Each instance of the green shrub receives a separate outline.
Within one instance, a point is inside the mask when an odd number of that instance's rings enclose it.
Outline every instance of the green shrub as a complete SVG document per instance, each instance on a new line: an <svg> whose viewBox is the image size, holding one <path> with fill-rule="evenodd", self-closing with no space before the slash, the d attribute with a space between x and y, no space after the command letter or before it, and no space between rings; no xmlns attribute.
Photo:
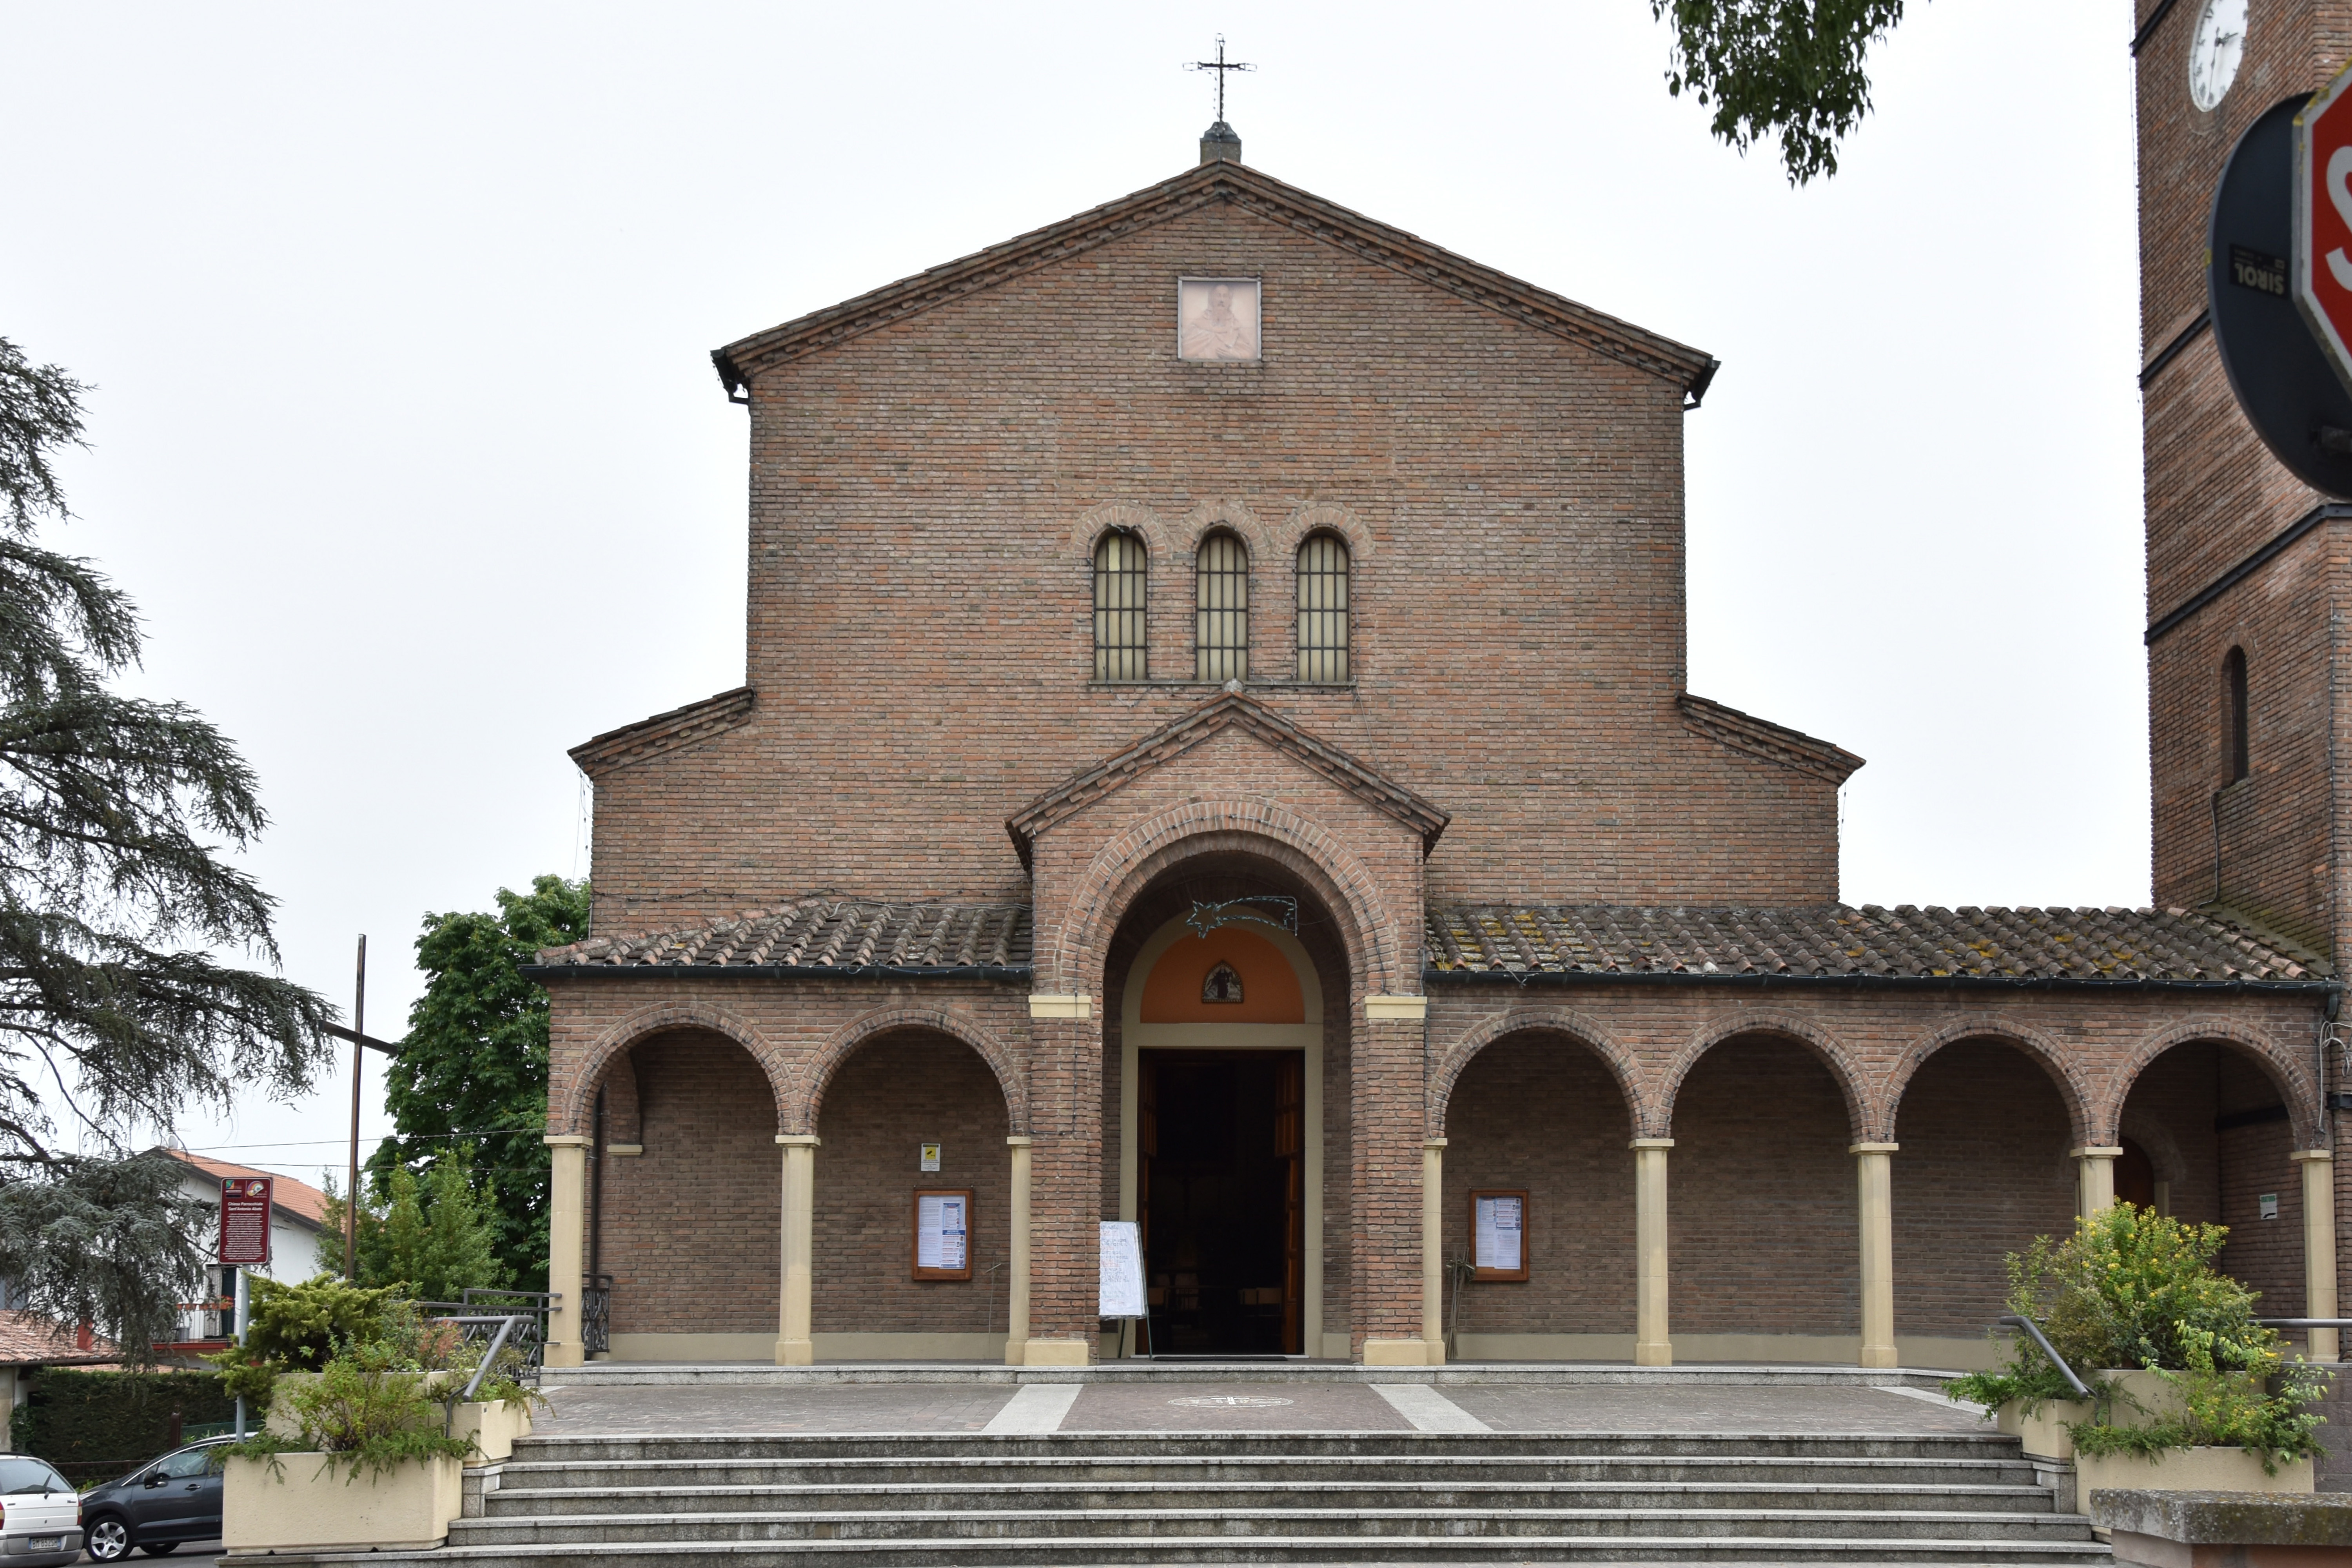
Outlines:
<svg viewBox="0 0 2352 1568"><path fill-rule="evenodd" d="M2009 1310L2039 1322L2053 1349L2093 1390L2093 1415L2068 1426L2079 1448L2090 1454L2156 1453L2189 1447L2235 1445L2261 1457L2266 1467L2323 1452L2315 1434L2323 1419L2306 1409L2324 1392L2326 1375L2304 1362L2287 1362L2281 1336L2255 1321L2258 1295L2214 1267L2228 1228L2183 1222L2120 1201L2077 1222L2074 1235L2063 1243L2037 1237L2024 1253L2008 1255ZM1946 1383L1947 1394L1996 1407L2015 1399L2030 1414L2048 1401L2079 1399L2058 1369L2028 1335L2013 1339L2007 1364ZM2118 1388L2096 1374L2110 1368L2155 1371L2180 1393L2182 1413L2132 1426L2115 1422Z"/></svg>
<svg viewBox="0 0 2352 1568"><path fill-rule="evenodd" d="M16 1451L45 1458L74 1480L112 1479L172 1448L172 1415L178 1411L183 1427L233 1419L235 1403L211 1373L190 1372L121 1373L44 1368L32 1376L26 1402L11 1414L11 1443Z"/></svg>
<svg viewBox="0 0 2352 1568"><path fill-rule="evenodd" d="M285 1284L259 1278L250 1279L247 1331L242 1342L205 1359L218 1370L219 1384L228 1398L244 1397L254 1410L268 1410L276 1376L289 1371L320 1371L333 1355L337 1342L359 1342L377 1338L394 1296L392 1288L360 1288L322 1274L299 1284Z"/></svg>

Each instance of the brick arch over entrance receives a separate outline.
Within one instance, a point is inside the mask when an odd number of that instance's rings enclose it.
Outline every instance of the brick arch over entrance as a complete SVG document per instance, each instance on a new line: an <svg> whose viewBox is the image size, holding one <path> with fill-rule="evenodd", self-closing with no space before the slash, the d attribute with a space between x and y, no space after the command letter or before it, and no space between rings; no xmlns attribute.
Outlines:
<svg viewBox="0 0 2352 1568"><path fill-rule="evenodd" d="M969 1017L940 1009L898 1008L868 1013L837 1029L794 1075L784 1098L783 1128L788 1132L807 1133L815 1131L825 1092L841 1066L869 1042L886 1034L924 1032L944 1035L970 1047L990 1067L1003 1099L1010 1134L1026 1136L1030 1128L1024 1080L1011 1051L1003 1042Z"/></svg>
<svg viewBox="0 0 2352 1568"><path fill-rule="evenodd" d="M758 1062L775 1099L779 1128L784 1125L789 1069L782 1056L749 1020L730 1011L703 1002L662 1004L643 1008L616 1022L588 1047L560 1103L551 1100L550 1132L576 1134L585 1127L596 1089L615 1059L654 1035L697 1028L723 1036L742 1047Z"/></svg>
<svg viewBox="0 0 2352 1568"><path fill-rule="evenodd" d="M2256 1029L2225 1019L2204 1016L2157 1029L2138 1045L2127 1061L2110 1078L2105 1093L2095 1101L2097 1142L2112 1145L2119 1132L2122 1109L2138 1078L2161 1056L2178 1046L2209 1042L2236 1047L2263 1069L2288 1109L2296 1148L2320 1147L2319 1121L2309 1078L2309 1065L2301 1052Z"/></svg>
<svg viewBox="0 0 2352 1568"><path fill-rule="evenodd" d="M1507 1037L1524 1033L1549 1033L1567 1036L1602 1061L1616 1083L1637 1136L1657 1136L1650 1129L1663 1123L1641 1090L1641 1075L1633 1057L1600 1021L1570 1009L1540 1006L1514 1007L1477 1026L1443 1050L1428 1082L1426 1121L1427 1136L1444 1136L1447 1109L1461 1075L1483 1050Z"/></svg>
<svg viewBox="0 0 2352 1568"><path fill-rule="evenodd" d="M1875 1122L1863 1074L1843 1045L1810 1020L1776 1010L1754 1010L1709 1022L1699 1029L1671 1066L1657 1094L1657 1132L1647 1135L1670 1136L1675 1102L1687 1076L1711 1049L1734 1038L1754 1035L1782 1038L1804 1047L1827 1068L1846 1106L1852 1142L1877 1142L1872 1131Z"/></svg>
<svg viewBox="0 0 2352 1568"><path fill-rule="evenodd" d="M1876 1112L1872 1142L1895 1142L1903 1098L1915 1077L1930 1058L1948 1046L1972 1039L1992 1039L2019 1050L2037 1064L2057 1090L2066 1109L2071 1136L2078 1145L2102 1142L2092 1137L2094 1092L2066 1052L2040 1030L1998 1014L1980 1014L1950 1018L1909 1047L1886 1077Z"/></svg>
<svg viewBox="0 0 2352 1568"><path fill-rule="evenodd" d="M1352 981L1373 994L1420 991L1417 967L1406 974L1396 952L1399 942L1373 876L1335 833L1297 814L1265 802L1212 799L1169 808L1127 828L1098 851L1067 904L1053 952L1049 983L1041 975L1040 989L1100 994L1111 940L1127 910L1157 877L1188 860L1212 855L1243 855L1271 861L1297 876L1335 917L1345 947ZM1326 997L1326 1007L1349 1005L1353 998Z"/></svg>

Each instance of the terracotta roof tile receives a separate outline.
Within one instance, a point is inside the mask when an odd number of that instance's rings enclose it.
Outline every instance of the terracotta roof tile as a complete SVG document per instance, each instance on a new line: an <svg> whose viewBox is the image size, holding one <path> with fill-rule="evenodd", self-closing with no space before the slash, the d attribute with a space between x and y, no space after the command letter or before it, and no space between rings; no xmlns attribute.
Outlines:
<svg viewBox="0 0 2352 1568"><path fill-rule="evenodd" d="M326 1194L320 1190L289 1175L193 1154L184 1150L166 1148L160 1151L217 1179L263 1177L272 1180L273 1205L316 1226L325 1224Z"/></svg>
<svg viewBox="0 0 2352 1568"><path fill-rule="evenodd" d="M25 1310L0 1309L0 1365L11 1365L106 1363L120 1355L119 1347L112 1342L93 1334L89 1350L80 1348L78 1334L71 1329L61 1329Z"/></svg>
<svg viewBox="0 0 2352 1568"><path fill-rule="evenodd" d="M1031 961L1030 907L1019 903L934 904L807 899L773 910L750 911L733 921L674 932L595 938L540 952L540 966L552 969L723 968L841 973L989 973L1026 969Z"/></svg>
<svg viewBox="0 0 2352 1568"><path fill-rule="evenodd" d="M1432 907L1425 915L1426 962L1431 976L1751 977L1925 981L2314 984L2334 977L2328 963L2273 935L2215 914L2185 910L1941 908L1823 905L1808 907L1694 909L1599 905Z"/></svg>

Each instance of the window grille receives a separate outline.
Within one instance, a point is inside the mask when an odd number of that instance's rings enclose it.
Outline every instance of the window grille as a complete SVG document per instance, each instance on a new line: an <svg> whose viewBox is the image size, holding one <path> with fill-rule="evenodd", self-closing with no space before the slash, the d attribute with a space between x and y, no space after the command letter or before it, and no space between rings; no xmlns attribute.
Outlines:
<svg viewBox="0 0 2352 1568"><path fill-rule="evenodd" d="M1248 561L1243 542L1232 533L1213 532L1202 540L1196 557L1196 679L1219 682L1247 678L1248 632Z"/></svg>
<svg viewBox="0 0 2352 1568"><path fill-rule="evenodd" d="M1146 558L1141 542L1129 533L1107 533L1097 546L1094 561L1095 679L1104 681L1139 681L1148 678L1148 578Z"/></svg>
<svg viewBox="0 0 2352 1568"><path fill-rule="evenodd" d="M2250 776L2249 706L2247 659L2242 647L2231 647L2225 657L2223 667L2224 736L2224 784L2235 783Z"/></svg>
<svg viewBox="0 0 2352 1568"><path fill-rule="evenodd" d="M1304 541L1297 556L1297 679L1307 682L1343 682L1349 679L1349 559L1345 542L1332 534L1316 534Z"/></svg>

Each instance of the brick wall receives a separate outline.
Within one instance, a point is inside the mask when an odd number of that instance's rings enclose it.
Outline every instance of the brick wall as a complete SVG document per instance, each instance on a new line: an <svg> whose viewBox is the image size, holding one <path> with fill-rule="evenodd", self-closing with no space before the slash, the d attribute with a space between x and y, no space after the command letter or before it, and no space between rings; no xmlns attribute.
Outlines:
<svg viewBox="0 0 2352 1568"><path fill-rule="evenodd" d="M1892 1160L1895 1325L1898 1334L1976 1339L2007 1310L2004 1254L2023 1250L2038 1234L2064 1238L2074 1226L2077 1176L2064 1102L2044 1070L2022 1052L1997 1041L1960 1041L1937 1053L1913 1079L1899 1109L1895 1131L1902 1150Z"/></svg>
<svg viewBox="0 0 2352 1568"><path fill-rule="evenodd" d="M759 374L752 384L749 669L758 709L740 729L596 773L598 930L656 929L822 887L869 896L1020 897L1021 874L1002 825L1024 802L1213 694L1191 680L1192 552L1211 525L1235 528L1252 549L1253 695L1454 814L1429 873L1442 897L1806 901L1835 894L1834 786L1693 734L1673 706L1684 681L1681 389L1675 384L1223 204L1157 225ZM1111 508L1150 544L1153 684L1091 686L1090 551ZM1295 548L1309 525L1339 530L1352 544L1353 685L1316 688L1291 683ZM1263 366L1189 366L1172 359L1172 279L1206 267L1263 275L1267 356Z"/></svg>
<svg viewBox="0 0 2352 1568"><path fill-rule="evenodd" d="M1444 1256L1449 1263L1472 1257L1468 1194L1473 1188L1516 1187L1528 1190L1530 1279L1526 1282L1473 1282L1462 1294L1460 1331L1482 1333L1631 1333L1634 1327L1633 1158L1628 1149L1632 1125L1622 1095L1604 1065L1581 1045L1556 1034L1528 1033L1488 1046L1464 1074L1452 1100L1445 1126Z"/></svg>
<svg viewBox="0 0 2352 1568"><path fill-rule="evenodd" d="M1856 1190L1845 1107L1833 1079L1802 1047L1779 1039L1742 1038L1718 1046L1694 1068L1677 1095L1669 1166L1672 1327L1678 1333L1852 1334L1859 1331L1859 1275Z"/></svg>
<svg viewBox="0 0 2352 1568"><path fill-rule="evenodd" d="M838 1070L819 1121L814 1259L814 1329L820 1332L975 1332L1005 1331L1010 1218L1010 1163L1003 1100L987 1066L960 1041L910 1033L881 1038L863 1048ZM918 1187L973 1189L971 1281L917 1280L911 1278L912 1195ZM932 1141L942 1144L942 1169L936 1174L919 1172L919 1145Z"/></svg>
<svg viewBox="0 0 2352 1568"><path fill-rule="evenodd" d="M682 1031L648 1039L631 1053L642 1105L643 1156L605 1160L602 1255L604 1271L614 1277L611 1325L614 1333L775 1332L778 1318L781 1242L781 1168L772 1102L761 1066L746 1050L722 1036Z"/></svg>

